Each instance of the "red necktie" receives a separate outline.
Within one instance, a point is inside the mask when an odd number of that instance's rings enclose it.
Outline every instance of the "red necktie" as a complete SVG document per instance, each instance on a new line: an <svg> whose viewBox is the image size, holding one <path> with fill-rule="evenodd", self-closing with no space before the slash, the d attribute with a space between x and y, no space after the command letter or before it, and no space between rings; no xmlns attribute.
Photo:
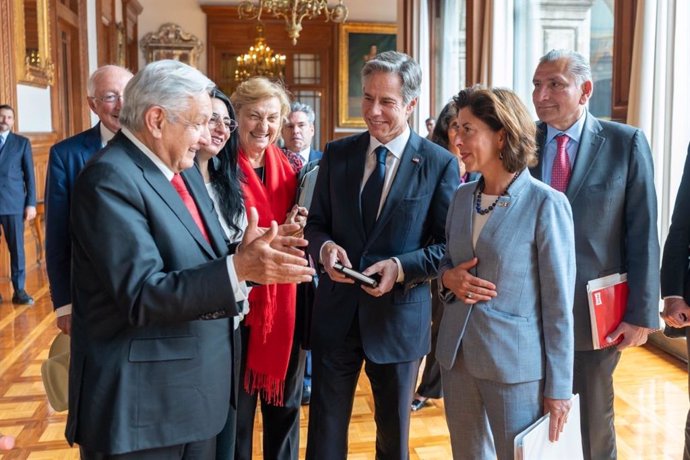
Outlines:
<svg viewBox="0 0 690 460"><path fill-rule="evenodd" d="M551 186L555 189L564 193L567 188L571 173L571 168L569 156L567 150L567 146L570 138L565 134L560 134L556 136L557 146L557 150L552 169L551 178Z"/></svg>
<svg viewBox="0 0 690 460"><path fill-rule="evenodd" d="M193 198L190 194L183 179L180 174L174 174L171 183L179 195L205 239L210 243L210 241L202 219Z"/></svg>

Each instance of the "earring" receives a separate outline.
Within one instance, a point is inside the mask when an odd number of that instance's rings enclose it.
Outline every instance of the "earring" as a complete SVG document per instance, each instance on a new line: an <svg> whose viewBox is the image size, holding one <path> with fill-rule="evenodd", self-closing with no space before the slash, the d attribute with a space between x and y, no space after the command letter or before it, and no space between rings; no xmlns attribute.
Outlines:
<svg viewBox="0 0 690 460"><path fill-rule="evenodd" d="M503 161L504 158L503 153L501 150L499 153L499 160Z"/></svg>

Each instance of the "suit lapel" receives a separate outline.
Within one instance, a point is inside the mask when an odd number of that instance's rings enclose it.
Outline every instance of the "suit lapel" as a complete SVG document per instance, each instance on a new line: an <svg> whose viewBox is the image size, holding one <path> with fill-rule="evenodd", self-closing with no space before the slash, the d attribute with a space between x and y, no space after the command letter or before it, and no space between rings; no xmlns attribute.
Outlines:
<svg viewBox="0 0 690 460"><path fill-rule="evenodd" d="M580 190L589 172L605 141L603 137L598 134L601 130L601 125L589 112L587 112L584 126L577 155L570 180L566 192L568 199L572 203Z"/></svg>
<svg viewBox="0 0 690 460"><path fill-rule="evenodd" d="M366 240L366 233L364 227L361 211L360 189L361 183L363 177L367 151L369 146L369 135L368 132L354 139L352 144L351 153L345 152L347 156L345 173L346 177L344 183L350 185L344 189L349 195L346 199L346 203L353 203L348 208L351 215L350 222L356 222L355 225L363 240Z"/></svg>
<svg viewBox="0 0 690 460"><path fill-rule="evenodd" d="M200 214L205 224L209 238L216 252L216 256L221 256L227 252L222 248L227 248L227 244L223 236L223 232L219 222L218 217L213 210L213 203L208 195L202 176L196 165L194 167L187 170L182 173L189 190L197 205Z"/></svg>
<svg viewBox="0 0 690 460"><path fill-rule="evenodd" d="M114 139L124 141L126 150L135 163L141 168L144 178L178 218L206 253L212 258L217 258L215 252L204 238L189 212L172 185L158 168L158 167L149 160L143 152L142 152L122 134L118 133Z"/></svg>
<svg viewBox="0 0 690 460"><path fill-rule="evenodd" d="M394 211L399 205L401 201L405 196L412 181L412 177L417 173L425 158L420 153L422 148L421 143L421 138L412 131L410 137L401 157L399 166L392 184L375 225L369 238L370 241L374 240L391 217Z"/></svg>
<svg viewBox="0 0 690 460"><path fill-rule="evenodd" d="M100 122L89 130L84 138L84 144L80 154L82 156L83 164L85 164L94 154L102 149L102 141L100 131Z"/></svg>

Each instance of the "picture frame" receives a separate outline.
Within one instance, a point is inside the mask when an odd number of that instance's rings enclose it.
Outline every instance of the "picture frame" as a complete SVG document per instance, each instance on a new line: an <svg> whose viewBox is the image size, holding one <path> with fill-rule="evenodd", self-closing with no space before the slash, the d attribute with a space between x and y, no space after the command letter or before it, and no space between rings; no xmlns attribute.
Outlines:
<svg viewBox="0 0 690 460"><path fill-rule="evenodd" d="M161 26L157 32L151 32L145 35L140 41L140 47L144 53L145 59L147 64L158 60L167 59L177 60L196 68L197 64L204 47L200 40L195 35L183 31L179 25L172 23L166 23Z"/></svg>
<svg viewBox="0 0 690 460"><path fill-rule="evenodd" d="M385 51L392 51L397 49L397 26L393 23L348 23L339 25L339 51L338 55L339 83L338 93L339 109L338 123L339 127L357 128L364 128L366 125L361 115L361 107L362 89L361 70L366 61L378 53Z"/></svg>

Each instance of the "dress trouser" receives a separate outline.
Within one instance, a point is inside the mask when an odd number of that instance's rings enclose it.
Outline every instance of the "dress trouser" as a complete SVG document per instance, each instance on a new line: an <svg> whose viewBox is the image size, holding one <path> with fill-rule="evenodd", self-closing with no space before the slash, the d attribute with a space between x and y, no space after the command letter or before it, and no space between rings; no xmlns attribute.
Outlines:
<svg viewBox="0 0 690 460"><path fill-rule="evenodd" d="M574 360L573 394L580 394L581 420L581 428L584 460L615 460L617 457L616 440L614 424L614 401L613 374L622 354L613 346L601 350L585 351L575 351Z"/></svg>
<svg viewBox="0 0 690 460"><path fill-rule="evenodd" d="M284 406L280 407L272 405L261 399L261 406L263 429L263 456L265 460L299 460L299 422L305 361L305 353L301 348L298 340L293 340L292 348L285 381L284 394ZM249 330L243 324L239 327L242 332L242 360L241 377L237 413L237 427L235 460L252 460L252 455L254 422L258 397L247 393L244 389L243 381L245 370L247 345Z"/></svg>
<svg viewBox="0 0 690 460"><path fill-rule="evenodd" d="M348 431L356 388L363 362L365 363L365 371L370 381L375 405L376 439L376 460L408 460L409 453L410 396L413 392L418 368L418 360L398 363L378 364L371 361L365 355L361 340L357 315L343 344L335 349L324 351L312 347L313 367L313 382L309 416L309 424L306 460L346 460L348 448Z"/></svg>
<svg viewBox="0 0 690 460"><path fill-rule="evenodd" d="M231 382L233 385L231 397L231 401L225 426L216 438L216 460L231 460L235 457L237 424L237 408L233 400L239 392L239 386L235 386L235 382ZM233 366L233 374L240 372L241 364L242 348L239 328L233 331L233 355L234 359Z"/></svg>
<svg viewBox="0 0 690 460"><path fill-rule="evenodd" d="M132 452L123 454L105 454L90 450L80 445L80 456L81 460L213 460L215 456L215 451L216 441L214 436L213 438L206 440L183 444L165 447Z"/></svg>
<svg viewBox="0 0 690 460"><path fill-rule="evenodd" d="M427 398L438 399L443 397L440 365L435 358L436 346L439 328L443 315L444 307L438 296L438 285L437 278L431 281L432 303L431 343L430 352L426 355L424 368L421 381L417 389L417 393L421 396Z"/></svg>
<svg viewBox="0 0 690 460"><path fill-rule="evenodd" d="M11 281L15 292L25 288L25 265L24 242L24 223L22 214L16 215L0 215L0 224L4 232L10 256L11 268Z"/></svg>

